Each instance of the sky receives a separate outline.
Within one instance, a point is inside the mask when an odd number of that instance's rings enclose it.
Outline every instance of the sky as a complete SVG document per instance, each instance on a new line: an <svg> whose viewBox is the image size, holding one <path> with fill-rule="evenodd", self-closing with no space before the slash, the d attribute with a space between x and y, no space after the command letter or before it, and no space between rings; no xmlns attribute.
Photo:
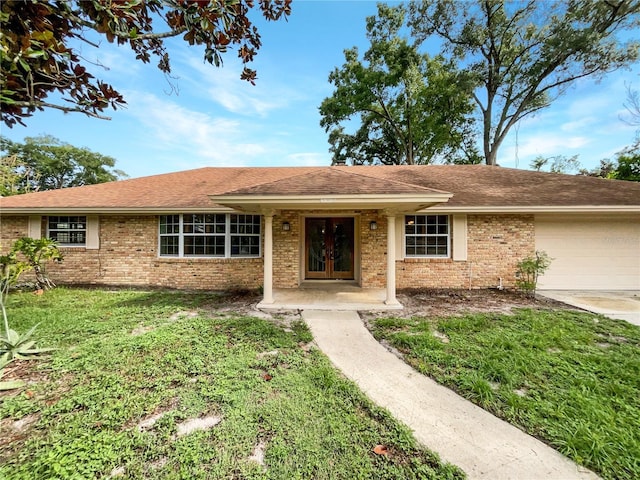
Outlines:
<svg viewBox="0 0 640 480"><path fill-rule="evenodd" d="M147 65L137 61L127 46L116 46L102 40L98 49L83 46L82 57L100 64L91 70L95 76L111 84L124 95L128 105L125 109L104 112L112 118L108 121L88 117L79 113L66 114L55 110L37 112L25 121L28 126L0 127L3 135L15 141L46 134L78 147L84 147L116 159L116 167L133 178L209 166L319 166L331 164L328 135L320 125L319 105L334 91L328 80L330 72L344 63L344 50L357 45L362 53L369 47L365 34L365 17L376 14L376 2L370 1L294 0L291 15L287 21L265 22L255 18L264 43L251 67L259 71L256 86L239 79L242 68L234 50L225 55L222 69L203 62L201 49L176 40L168 41L173 78L167 79L156 67L156 59ZM614 72L598 83L591 79L581 80L548 108L523 120L512 130L499 151L498 162L503 167L528 168L536 156L576 155L584 167L591 168L633 142L637 127L627 125L619 118L625 114L626 84L640 90L640 64L631 69Z"/></svg>

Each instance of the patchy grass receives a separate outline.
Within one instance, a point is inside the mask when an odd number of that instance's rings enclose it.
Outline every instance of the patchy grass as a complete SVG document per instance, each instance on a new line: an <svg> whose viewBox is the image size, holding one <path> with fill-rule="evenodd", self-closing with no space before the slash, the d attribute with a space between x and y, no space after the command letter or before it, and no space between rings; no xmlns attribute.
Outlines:
<svg viewBox="0 0 640 480"><path fill-rule="evenodd" d="M372 321L372 330L377 339L383 339L404 354L408 362L418 370L451 388L480 406L546 442L575 461L592 469L607 479L640 478L640 327L590 314L565 311L544 311L525 309L512 315L482 314L437 319L415 318L409 319L385 318Z"/></svg>
<svg viewBox="0 0 640 480"><path fill-rule="evenodd" d="M58 347L52 355L38 362L12 364L12 374L28 381L27 388L0 395L0 478L15 479L51 478L206 479L228 478L319 479L456 479L464 476L456 467L442 464L435 455L419 447L407 428L394 421L387 412L375 406L350 382L340 375L322 354L308 345L312 337L303 323L294 322L287 329L265 320L216 312L218 298L214 295L128 291L72 290L59 288L40 296L19 293L10 297L9 311L13 328L23 331L40 322L36 337L43 346ZM386 454L378 455L372 451L378 444L387 446Z"/></svg>

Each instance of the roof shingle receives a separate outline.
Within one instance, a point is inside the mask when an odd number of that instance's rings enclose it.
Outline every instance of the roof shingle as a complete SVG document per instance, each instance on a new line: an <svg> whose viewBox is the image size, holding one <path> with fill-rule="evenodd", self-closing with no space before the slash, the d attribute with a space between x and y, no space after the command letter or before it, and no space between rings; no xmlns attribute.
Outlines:
<svg viewBox="0 0 640 480"><path fill-rule="evenodd" d="M0 212L9 213L13 209L64 209L69 208L158 210L162 209L213 208L209 195L239 194L282 195L346 194L371 193L390 195L408 193L450 192L454 194L447 204L452 207L611 206L640 206L640 183L511 169L481 165L429 165L425 166L401 166L218 168L210 167L94 185L25 194L0 199Z"/></svg>

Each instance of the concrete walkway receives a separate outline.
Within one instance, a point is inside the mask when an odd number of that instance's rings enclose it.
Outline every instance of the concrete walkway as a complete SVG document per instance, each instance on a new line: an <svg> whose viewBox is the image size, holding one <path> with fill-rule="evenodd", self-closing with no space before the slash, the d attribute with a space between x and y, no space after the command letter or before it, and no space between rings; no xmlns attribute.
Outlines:
<svg viewBox="0 0 640 480"><path fill-rule="evenodd" d="M575 464L548 446L487 412L414 370L379 344L369 332L356 312L304 310L301 315L308 325L319 347L346 376L357 383L369 398L386 409L396 418L411 428L418 441L440 455L442 459L462 468L470 479L552 479L565 480L598 478L595 474Z"/></svg>

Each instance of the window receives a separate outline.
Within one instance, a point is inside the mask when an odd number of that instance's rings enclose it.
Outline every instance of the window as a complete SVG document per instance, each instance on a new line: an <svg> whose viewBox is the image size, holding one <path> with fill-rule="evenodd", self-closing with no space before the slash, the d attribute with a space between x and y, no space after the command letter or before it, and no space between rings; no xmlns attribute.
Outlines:
<svg viewBox="0 0 640 480"><path fill-rule="evenodd" d="M409 215L405 217L405 255L408 257L449 257L450 234L449 219L448 215Z"/></svg>
<svg viewBox="0 0 640 480"><path fill-rule="evenodd" d="M47 236L56 241L62 246L86 246L87 223L86 216L49 216L48 223Z"/></svg>
<svg viewBox="0 0 640 480"><path fill-rule="evenodd" d="M231 251L231 256L259 256L260 252L260 217L257 215L239 215L231 214L230 219Z"/></svg>
<svg viewBox="0 0 640 480"><path fill-rule="evenodd" d="M260 257L260 230L261 220L259 215L217 214L183 214L181 215L160 215L159 234L159 242L160 256L189 257Z"/></svg>

